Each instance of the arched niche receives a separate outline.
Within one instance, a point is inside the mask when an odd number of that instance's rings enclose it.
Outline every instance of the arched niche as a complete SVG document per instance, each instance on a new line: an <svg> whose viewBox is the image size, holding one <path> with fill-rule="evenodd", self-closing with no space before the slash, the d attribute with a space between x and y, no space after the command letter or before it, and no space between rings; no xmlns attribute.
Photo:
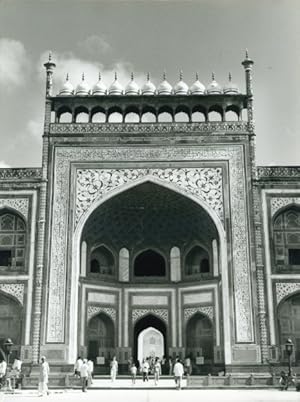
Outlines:
<svg viewBox="0 0 300 402"><path fill-rule="evenodd" d="M188 252L185 257L185 276L202 275L206 275L211 272L210 259L208 251L199 245L194 245Z"/></svg>
<svg viewBox="0 0 300 402"><path fill-rule="evenodd" d="M102 245L97 247L92 250L90 256L90 260L89 273L91 274L95 274L111 276L114 275L115 271L115 262L114 257L112 253L106 246Z"/></svg>
<svg viewBox="0 0 300 402"><path fill-rule="evenodd" d="M300 364L300 292L297 292L286 298L279 304L277 308L278 330L278 334L279 344L281 345L281 349L283 353L282 360L285 360L284 352L285 348L285 344L288 338L291 338L294 344L294 357L296 365Z"/></svg>
<svg viewBox="0 0 300 402"><path fill-rule="evenodd" d="M4 341L6 338L11 338L16 348L20 347L22 343L22 330L23 320L22 307L19 302L17 302L15 298L10 296L5 293L0 291L0 340Z"/></svg>
<svg viewBox="0 0 300 402"><path fill-rule="evenodd" d="M134 261L134 265L133 272L135 277L141 277L145 278L152 277L166 277L166 262L164 257L160 253L155 250L148 249L143 251L137 255Z"/></svg>
<svg viewBox="0 0 300 402"><path fill-rule="evenodd" d="M99 313L99 314L91 318L88 323L87 330L86 338L88 354L89 358L95 361L98 356L102 356L108 360L114 355L115 341L115 329L114 324L112 320L107 314L103 313Z"/></svg>
<svg viewBox="0 0 300 402"><path fill-rule="evenodd" d="M26 253L27 231L26 224L23 218L21 218L18 214L4 208L0 213L0 272L9 272L24 271L26 268L25 264L26 258Z"/></svg>
<svg viewBox="0 0 300 402"><path fill-rule="evenodd" d="M186 342L186 350L189 355L194 358L198 356L204 358L204 364L210 364L213 362L214 338L214 332L213 325L210 319L205 315L199 312L197 312L187 321L186 326L185 338Z"/></svg>
<svg viewBox="0 0 300 402"><path fill-rule="evenodd" d="M273 220L272 231L273 229L273 248L274 252L273 257L275 266L277 271L283 272L285 271L300 272L300 207L295 206L291 206L277 212Z"/></svg>

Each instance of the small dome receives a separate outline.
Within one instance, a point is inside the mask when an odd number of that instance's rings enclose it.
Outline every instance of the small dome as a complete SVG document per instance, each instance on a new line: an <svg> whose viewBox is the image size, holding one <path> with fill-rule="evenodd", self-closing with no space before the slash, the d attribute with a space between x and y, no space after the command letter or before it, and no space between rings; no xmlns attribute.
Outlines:
<svg viewBox="0 0 300 402"><path fill-rule="evenodd" d="M172 94L172 86L167 82L166 78L166 74L164 72L163 76L163 80L159 85L157 91L159 95L168 95Z"/></svg>
<svg viewBox="0 0 300 402"><path fill-rule="evenodd" d="M212 77L212 82L208 85L207 89L207 93L210 94L221 94L222 92L221 86L215 81L215 77L213 72Z"/></svg>
<svg viewBox="0 0 300 402"><path fill-rule="evenodd" d="M229 79L227 84L225 85L223 90L224 94L238 94L239 92L238 86L236 84L232 82L232 77L230 72L229 75Z"/></svg>
<svg viewBox="0 0 300 402"><path fill-rule="evenodd" d="M178 83L174 86L174 91L175 95L187 95L189 90L188 86L183 80L183 74L181 70L180 75L180 79Z"/></svg>
<svg viewBox="0 0 300 402"><path fill-rule="evenodd" d="M196 75L196 80L192 85L190 88L190 93L193 95L203 95L205 92L205 86L200 82L198 76L198 72Z"/></svg>
<svg viewBox="0 0 300 402"><path fill-rule="evenodd" d="M69 79L69 75L67 74L65 83L64 84L60 91L59 90L59 95L64 95L62 96L69 95L73 95L74 91L73 85L70 83Z"/></svg>
<svg viewBox="0 0 300 402"><path fill-rule="evenodd" d="M107 91L107 89L105 85L101 79L101 75L99 72L99 79L97 83L94 86L92 90L92 94L95 95L106 95Z"/></svg>
<svg viewBox="0 0 300 402"><path fill-rule="evenodd" d="M119 82L117 78L117 73L115 73L115 79L114 81L109 88L109 94L112 95L122 95L124 91L123 87L122 86Z"/></svg>
<svg viewBox="0 0 300 402"><path fill-rule="evenodd" d="M131 80L128 84L125 89L125 95L139 95L140 90L139 87L134 80L134 77L132 72L131 76Z"/></svg>
<svg viewBox="0 0 300 402"><path fill-rule="evenodd" d="M83 96L88 95L90 90L89 86L88 85L85 80L84 74L82 74L82 81L78 85L76 89L76 95Z"/></svg>
<svg viewBox="0 0 300 402"><path fill-rule="evenodd" d="M155 95L156 91L156 87L155 86L150 80L150 75L148 72L147 76L147 80L145 84L143 86L141 91L142 93L142 95Z"/></svg>

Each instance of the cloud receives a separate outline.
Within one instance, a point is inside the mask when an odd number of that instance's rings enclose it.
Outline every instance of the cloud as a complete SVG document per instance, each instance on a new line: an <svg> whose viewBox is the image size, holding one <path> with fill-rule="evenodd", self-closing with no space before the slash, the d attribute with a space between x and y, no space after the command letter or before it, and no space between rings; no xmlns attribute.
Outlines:
<svg viewBox="0 0 300 402"><path fill-rule="evenodd" d="M43 133L43 120L41 116L39 119L35 120L31 120L27 123L26 130L32 137L36 139L41 140Z"/></svg>
<svg viewBox="0 0 300 402"><path fill-rule="evenodd" d="M0 160L0 168L10 168L10 164L9 166L4 160Z"/></svg>
<svg viewBox="0 0 300 402"><path fill-rule="evenodd" d="M93 56L98 56L111 50L111 46L103 37L96 35L92 35L79 42L78 43L78 48L82 51L84 51Z"/></svg>
<svg viewBox="0 0 300 402"><path fill-rule="evenodd" d="M106 66L100 62L85 61L69 52L67 53L53 53L52 59L56 64L53 78L54 88L54 95L58 93L66 78L67 73L69 76L69 80L75 88L80 83L83 72L85 76L85 80L91 88L98 80L99 71L103 81L108 89L114 80L114 74L117 72L119 82L125 87L130 80L131 72L135 70L133 66L130 62L120 61L109 66ZM42 67L48 57L49 52L45 52L40 56L39 69L42 79L45 80L45 72ZM138 85L141 86L146 82L146 74L134 71L134 78Z"/></svg>
<svg viewBox="0 0 300 402"><path fill-rule="evenodd" d="M15 87L17 87L26 83L26 78L24 77L28 71L29 66L29 62L24 45L19 41L14 40L6 38L2 38L0 41L0 85L5 88L10 90Z"/></svg>

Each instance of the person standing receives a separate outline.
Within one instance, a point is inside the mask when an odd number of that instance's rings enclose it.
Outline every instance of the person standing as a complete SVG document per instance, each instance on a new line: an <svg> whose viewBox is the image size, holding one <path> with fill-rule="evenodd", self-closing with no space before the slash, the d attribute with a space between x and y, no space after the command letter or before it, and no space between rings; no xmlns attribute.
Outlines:
<svg viewBox="0 0 300 402"><path fill-rule="evenodd" d="M155 385L158 385L158 383L161 373L161 366L158 356L155 360L154 367L154 381Z"/></svg>
<svg viewBox="0 0 300 402"><path fill-rule="evenodd" d="M173 362L171 357L169 357L168 361L169 375L172 376L173 372Z"/></svg>
<svg viewBox="0 0 300 402"><path fill-rule="evenodd" d="M78 357L75 363L74 368L74 376L78 378L80 378L80 373L81 367L83 363L83 361L81 357L82 356L78 356Z"/></svg>
<svg viewBox="0 0 300 402"><path fill-rule="evenodd" d="M176 386L179 391L181 389L181 385L182 379L184 372L184 368L182 364L179 359L180 358L176 358L176 362L173 369L175 381Z"/></svg>
<svg viewBox="0 0 300 402"><path fill-rule="evenodd" d="M132 382L132 385L135 385L137 372L137 368L135 364L133 362L130 369L130 370Z"/></svg>
<svg viewBox="0 0 300 402"><path fill-rule="evenodd" d="M42 355L41 360L39 374L39 381L38 388L39 396L44 396L45 394L49 395L48 384L49 374L50 370L48 362L46 361L46 357Z"/></svg>
<svg viewBox="0 0 300 402"><path fill-rule="evenodd" d="M93 382L92 379L93 379L94 363L90 358L87 363L89 371L88 372L88 383L90 386Z"/></svg>
<svg viewBox="0 0 300 402"><path fill-rule="evenodd" d="M84 359L80 369L80 373L82 388L82 392L87 392L88 379L89 375L89 368L87 363L87 359Z"/></svg>
<svg viewBox="0 0 300 402"><path fill-rule="evenodd" d="M148 381L149 379L148 374L149 376L149 372L150 366L148 360L149 359L144 359L143 363L142 364L142 370L143 382Z"/></svg>
<svg viewBox="0 0 300 402"><path fill-rule="evenodd" d="M116 357L117 356L114 356L112 361L111 362L110 366L111 370L110 369L111 373L110 373L111 375L111 381L114 382L115 382L118 371L118 363Z"/></svg>
<svg viewBox="0 0 300 402"><path fill-rule="evenodd" d="M192 368L191 359L189 355L187 356L186 357L184 361L184 366L187 377L188 379L189 377L192 373Z"/></svg>
<svg viewBox="0 0 300 402"><path fill-rule="evenodd" d="M0 358L0 388L1 388L5 385L6 373L7 369L7 365L6 361L2 358Z"/></svg>

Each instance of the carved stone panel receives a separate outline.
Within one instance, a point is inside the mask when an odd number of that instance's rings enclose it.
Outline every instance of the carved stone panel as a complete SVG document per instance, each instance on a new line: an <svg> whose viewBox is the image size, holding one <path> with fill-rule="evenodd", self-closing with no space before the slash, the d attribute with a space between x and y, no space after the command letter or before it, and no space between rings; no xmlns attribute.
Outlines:
<svg viewBox="0 0 300 402"><path fill-rule="evenodd" d="M214 317L214 311L213 306L198 306L200 307L186 308L184 310L184 321L187 322L192 316L198 312L199 312L205 315L210 318L211 321L213 321Z"/></svg>
<svg viewBox="0 0 300 402"><path fill-rule="evenodd" d="M134 323L139 319L149 314L152 314L156 316L166 322L167 325L168 323L168 310L166 309L133 309L132 312L132 322Z"/></svg>
<svg viewBox="0 0 300 402"><path fill-rule="evenodd" d="M109 307L95 306L89 305L87 311L87 321L88 321L93 317L98 314L102 312L106 314L111 318L114 323L116 323L116 309L114 308Z"/></svg>
<svg viewBox="0 0 300 402"><path fill-rule="evenodd" d="M22 306L24 302L24 284L16 283L3 283L1 284L0 285L0 291L1 291L8 294L13 296L19 301Z"/></svg>
<svg viewBox="0 0 300 402"><path fill-rule="evenodd" d="M270 203L271 201L271 214L273 217L275 213L280 209L290 204L296 204L300 205L300 197L272 197Z"/></svg>
<svg viewBox="0 0 300 402"><path fill-rule="evenodd" d="M7 207L14 209L22 214L25 218L26 219L28 218L29 200L28 198L1 198L0 201L0 208Z"/></svg>
<svg viewBox="0 0 300 402"><path fill-rule="evenodd" d="M97 199L99 199L105 194L117 187L121 186L126 183L135 181L146 176L150 178L153 177L165 181L170 182L190 193L194 194L210 206L223 221L223 205L222 182L222 168L184 168L180 169L176 169L77 169L77 176L76 214L76 223L81 217Z"/></svg>
<svg viewBox="0 0 300 402"><path fill-rule="evenodd" d="M53 203L52 239L50 265L47 342L64 342L66 287L67 235L68 222L70 210L69 206L70 186L70 174L71 162L114 162L134 162L138 161L144 163L151 161L162 162L183 161L201 161L202 165L206 161L230 161L229 166L230 199L232 231L232 247L233 279L235 306L236 342L253 342L253 324L251 298L248 239L247 202L245 185L244 156L243 147L239 145L219 145L221 146L177 147L137 147L133 148L127 147L104 148L86 147L77 148L67 147L56 148L55 155L54 193ZM111 169L106 181L103 181L103 174L99 178L101 182L96 182L96 187L87 193L84 192L92 184L89 179L84 183L85 174L77 172L81 181L81 186L77 194L84 197L78 203L77 217L81 215L101 193L102 186L108 191L117 182L120 187L129 180L134 180L135 175L145 174L142 169L133 170L129 169ZM187 192L200 192L201 185L206 182L201 181L197 184L204 173L213 172L210 170L176 168L172 169L148 169L159 178L166 174L167 181L175 180L175 185ZM217 171L217 189L220 185L221 171ZM90 176L94 169L88 169ZM215 194L214 200L219 200ZM178 171L182 179L178 178ZM111 179L114 171L114 180ZM126 177L126 171L130 177ZM74 212L74 221L76 217Z"/></svg>
<svg viewBox="0 0 300 402"><path fill-rule="evenodd" d="M287 296L299 290L300 292L300 281L299 283L289 282L279 282L277 283L276 284L276 293L277 305L279 304L281 300L285 298Z"/></svg>

